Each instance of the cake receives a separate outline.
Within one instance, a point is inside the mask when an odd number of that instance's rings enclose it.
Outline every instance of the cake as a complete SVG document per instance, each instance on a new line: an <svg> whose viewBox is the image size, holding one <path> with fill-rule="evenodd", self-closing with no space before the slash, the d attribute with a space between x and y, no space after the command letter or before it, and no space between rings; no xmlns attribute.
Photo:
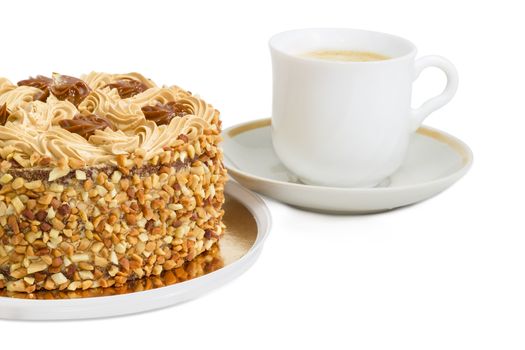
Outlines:
<svg viewBox="0 0 525 350"><path fill-rule="evenodd" d="M71 291L120 286L135 280L160 275L164 272L179 268L213 246L224 233L223 217L224 187L226 175L219 146L221 124L218 111L197 96L176 86L159 86L138 73L114 74L92 72L79 78L57 74L50 77L38 76L13 84L5 78L0 78L0 288L10 292Z"/></svg>
<svg viewBox="0 0 525 350"><path fill-rule="evenodd" d="M224 267L224 261L218 244L214 244L210 249L203 252L190 261L185 262L182 266L169 270L164 271L160 276L153 276L136 279L129 281L125 284L106 288L100 288L78 289L71 291L67 289L61 290L42 290L32 293L7 291L6 289L0 289L0 297L7 297L21 299L43 299L47 300L58 299L74 299L127 294L149 290L164 287L194 279L215 271Z"/></svg>

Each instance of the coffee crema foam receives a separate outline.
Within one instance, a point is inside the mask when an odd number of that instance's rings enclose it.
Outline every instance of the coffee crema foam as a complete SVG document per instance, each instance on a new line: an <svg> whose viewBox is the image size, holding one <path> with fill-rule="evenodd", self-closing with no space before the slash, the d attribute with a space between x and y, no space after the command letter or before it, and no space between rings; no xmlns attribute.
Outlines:
<svg viewBox="0 0 525 350"><path fill-rule="evenodd" d="M317 50L315 51L306 52L300 56L304 57L315 58L319 59L337 61L360 62L378 61L390 59L391 57L377 53L373 52L365 51L343 50Z"/></svg>

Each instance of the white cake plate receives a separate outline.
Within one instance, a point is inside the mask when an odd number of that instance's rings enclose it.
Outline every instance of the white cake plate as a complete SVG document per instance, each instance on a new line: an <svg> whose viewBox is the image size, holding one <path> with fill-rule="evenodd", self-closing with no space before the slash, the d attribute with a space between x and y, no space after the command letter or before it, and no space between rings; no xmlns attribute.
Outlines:
<svg viewBox="0 0 525 350"><path fill-rule="evenodd" d="M259 256L271 226L271 218L269 210L260 197L235 183L231 182L226 185L225 221L227 228L225 236L220 241L217 255L209 258L219 265L206 274L186 281L155 288L155 284L163 285L160 277L153 278L151 283L142 281L138 283L140 288L130 287L117 289L93 290L77 292L61 292L57 293L43 292L31 294L9 294L3 291L0 295L0 318L18 320L61 320L109 317L143 312L167 307L194 299L223 285L240 275L251 267Z"/></svg>

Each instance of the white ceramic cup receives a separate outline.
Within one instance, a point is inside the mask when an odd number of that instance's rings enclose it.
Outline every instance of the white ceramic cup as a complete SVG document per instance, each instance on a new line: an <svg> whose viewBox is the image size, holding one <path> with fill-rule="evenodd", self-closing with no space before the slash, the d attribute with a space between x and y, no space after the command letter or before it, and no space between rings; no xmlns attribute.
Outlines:
<svg viewBox="0 0 525 350"><path fill-rule="evenodd" d="M439 56L426 56L416 59L416 47L409 41L393 35L368 31L348 29L305 29L285 32L275 35L269 42L273 67L273 95L272 136L274 148L282 163L305 183L318 185L340 187L371 187L376 186L397 170L403 162L411 135L428 115L450 101L456 92L458 84L458 74L451 62ZM412 84L423 69L428 67L438 67L447 75L447 85L441 94L428 100L416 110L411 108ZM392 57L388 60L360 62L336 61L305 57L305 53L317 50L349 50L373 52Z"/></svg>

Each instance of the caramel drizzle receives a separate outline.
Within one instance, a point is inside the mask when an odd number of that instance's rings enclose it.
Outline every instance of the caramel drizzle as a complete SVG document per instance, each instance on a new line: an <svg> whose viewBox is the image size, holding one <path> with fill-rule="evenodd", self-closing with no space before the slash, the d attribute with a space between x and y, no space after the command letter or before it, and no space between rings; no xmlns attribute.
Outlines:
<svg viewBox="0 0 525 350"><path fill-rule="evenodd" d="M142 111L146 119L154 121L158 125L169 124L172 119L176 117L182 117L192 112L187 106L173 101L165 104L158 104L154 106L146 106L142 107Z"/></svg>
<svg viewBox="0 0 525 350"><path fill-rule="evenodd" d="M108 87L117 89L119 96L123 99L129 98L143 92L149 88L143 83L137 80L129 78L123 78L112 83L106 85L103 87Z"/></svg>
<svg viewBox="0 0 525 350"><path fill-rule="evenodd" d="M64 129L70 132L75 133L87 139L94 134L96 130L103 130L109 128L115 131L115 128L109 120L105 118L99 117L93 114L88 115L77 115L72 119L64 119L59 121L59 125Z"/></svg>
<svg viewBox="0 0 525 350"><path fill-rule="evenodd" d="M0 108L0 125L5 125L10 115L10 113L7 108L7 104L5 102Z"/></svg>

